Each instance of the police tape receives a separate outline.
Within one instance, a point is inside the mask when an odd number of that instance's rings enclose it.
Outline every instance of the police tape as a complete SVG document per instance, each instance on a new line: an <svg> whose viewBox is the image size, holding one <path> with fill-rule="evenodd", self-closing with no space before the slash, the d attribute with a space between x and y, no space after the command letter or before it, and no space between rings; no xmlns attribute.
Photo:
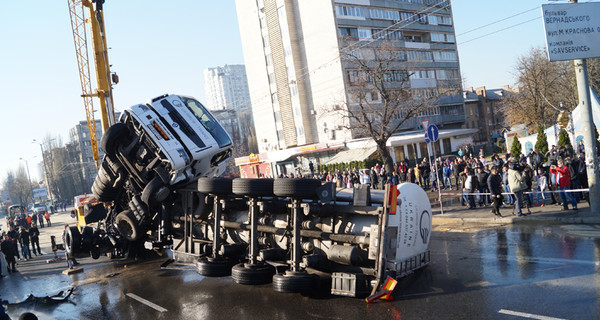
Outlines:
<svg viewBox="0 0 600 320"><path fill-rule="evenodd" d="M584 188L586 189L575 189L565 190L561 190L533 191L527 191L522 193L527 194L536 194L541 193L539 194L545 193L543 194L550 193L558 193L563 192L567 193L576 192L589 192L589 188ZM452 196L473 195L492 195L492 193L465 193L467 192L461 193L446 193L442 192L441 195L443 196L454 195ZM511 192L504 192L500 194L506 195L510 194L513 195L515 194Z"/></svg>

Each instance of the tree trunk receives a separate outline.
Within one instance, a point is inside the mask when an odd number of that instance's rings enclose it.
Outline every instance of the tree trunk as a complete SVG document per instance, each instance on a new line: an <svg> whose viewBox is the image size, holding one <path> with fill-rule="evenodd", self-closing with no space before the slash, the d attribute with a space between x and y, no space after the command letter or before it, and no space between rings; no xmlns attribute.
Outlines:
<svg viewBox="0 0 600 320"><path fill-rule="evenodd" d="M393 161L388 149L386 146L386 141L381 141L383 142L376 141L377 145L377 149L382 159L385 166L385 169L387 173L391 173L393 170Z"/></svg>

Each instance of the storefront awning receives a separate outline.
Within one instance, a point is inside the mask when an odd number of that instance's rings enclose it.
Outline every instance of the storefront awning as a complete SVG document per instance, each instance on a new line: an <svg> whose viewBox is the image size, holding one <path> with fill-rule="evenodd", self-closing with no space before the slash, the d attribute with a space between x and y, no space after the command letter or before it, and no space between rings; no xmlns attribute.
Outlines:
<svg viewBox="0 0 600 320"><path fill-rule="evenodd" d="M345 150L340 152L330 159L326 164L344 163L348 163L352 161L361 161L366 159L374 153L377 149L377 147L371 147L367 148L361 148Z"/></svg>

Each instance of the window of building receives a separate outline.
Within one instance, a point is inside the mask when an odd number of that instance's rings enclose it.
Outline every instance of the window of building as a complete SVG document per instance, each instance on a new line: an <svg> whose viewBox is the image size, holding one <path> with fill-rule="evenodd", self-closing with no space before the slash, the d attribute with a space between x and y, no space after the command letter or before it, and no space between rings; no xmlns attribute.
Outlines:
<svg viewBox="0 0 600 320"><path fill-rule="evenodd" d="M410 61L433 61L433 56L432 52L428 51L407 51L407 60Z"/></svg>
<svg viewBox="0 0 600 320"><path fill-rule="evenodd" d="M358 30L357 28L353 28L342 27L338 28L340 37L345 38L350 38L357 39L358 37Z"/></svg>
<svg viewBox="0 0 600 320"><path fill-rule="evenodd" d="M276 105L277 103L278 105L278 99L277 92L273 93L271 95L272 104Z"/></svg>
<svg viewBox="0 0 600 320"><path fill-rule="evenodd" d="M398 11L387 10L375 9L371 9L369 10L371 19L389 20L398 21L400 20L400 16Z"/></svg>
<svg viewBox="0 0 600 320"><path fill-rule="evenodd" d="M358 37L361 39L370 39L372 36L371 30L369 29L359 28L358 31Z"/></svg>
<svg viewBox="0 0 600 320"><path fill-rule="evenodd" d="M402 36L402 32L398 30L393 30L375 29L371 29L372 37L375 39L397 40L401 40L403 38Z"/></svg>
<svg viewBox="0 0 600 320"><path fill-rule="evenodd" d="M347 18L348 17L359 18L363 18L365 17L364 13L364 9L359 7L343 6L336 6L336 10L338 17L343 17Z"/></svg>
<svg viewBox="0 0 600 320"><path fill-rule="evenodd" d="M428 19L429 24L436 25L452 25L452 20L450 16L436 15L430 15L429 14Z"/></svg>
<svg viewBox="0 0 600 320"><path fill-rule="evenodd" d="M455 42L455 38L453 34L448 33L444 33L432 32L431 35L431 41L434 42L446 42L453 43Z"/></svg>
<svg viewBox="0 0 600 320"><path fill-rule="evenodd" d="M268 78L269 84L274 84L275 82L275 76L273 72L269 72L268 74Z"/></svg>
<svg viewBox="0 0 600 320"><path fill-rule="evenodd" d="M410 79L412 80L419 79L431 79L435 78L435 72L432 70L413 70L415 71L411 71Z"/></svg>
<svg viewBox="0 0 600 320"><path fill-rule="evenodd" d="M407 42L423 42L423 37L419 34L414 34L406 33L406 31L403 35L403 40L405 40Z"/></svg>
<svg viewBox="0 0 600 320"><path fill-rule="evenodd" d="M454 51L437 51L433 52L434 61L458 61L457 53Z"/></svg>
<svg viewBox="0 0 600 320"><path fill-rule="evenodd" d="M271 45L270 44L268 35L263 35L263 45L266 49L267 48Z"/></svg>
<svg viewBox="0 0 600 320"><path fill-rule="evenodd" d="M378 101L379 99L379 95L377 91L371 91L370 94L370 100L373 101Z"/></svg>
<svg viewBox="0 0 600 320"><path fill-rule="evenodd" d="M449 4L448 0L424 0L424 4L431 6L444 7L448 7L449 5Z"/></svg>
<svg viewBox="0 0 600 320"><path fill-rule="evenodd" d="M407 22L418 22L423 24L427 24L428 22L427 16L428 15L419 13L411 12L400 12L400 17L402 21Z"/></svg>
<svg viewBox="0 0 600 320"><path fill-rule="evenodd" d="M390 70L384 74L383 79L384 82L402 82L406 81L408 77L406 76L408 75L407 71L403 70Z"/></svg>
<svg viewBox="0 0 600 320"><path fill-rule="evenodd" d="M268 66L272 66L273 65L272 54L270 53L265 56L266 61L266 65Z"/></svg>
<svg viewBox="0 0 600 320"><path fill-rule="evenodd" d="M435 71L436 75L436 78L439 80L448 80L457 79L459 78L458 74L458 70L453 70L446 69L442 70L437 70Z"/></svg>

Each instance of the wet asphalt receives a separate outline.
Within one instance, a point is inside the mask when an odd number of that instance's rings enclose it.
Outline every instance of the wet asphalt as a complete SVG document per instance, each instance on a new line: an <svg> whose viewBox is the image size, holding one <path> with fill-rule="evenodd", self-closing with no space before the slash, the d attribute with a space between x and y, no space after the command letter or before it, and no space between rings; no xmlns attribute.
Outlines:
<svg viewBox="0 0 600 320"><path fill-rule="evenodd" d="M331 296L322 291L309 296L273 292L271 285L245 286L234 283L230 277L206 278L196 273L193 267L182 265L171 265L171 269L160 269L166 257L145 261L111 261L105 257L95 260L88 258L80 259L85 272L69 276L60 273L66 266L65 262L47 263L40 257L18 263L19 273L0 279L0 299L8 301L7 312L14 319L24 312L33 312L41 319L518 319L548 317L544 319L596 319L600 311L600 224L534 223L467 226L458 218L452 226L449 220L435 219L431 242L431 264L423 270L401 279L394 293L395 301L384 301L368 304L361 299ZM71 287L77 288L67 302L45 303L38 301L16 304L31 294L38 296L51 295ZM55 228L59 234L65 223L72 222L67 214L56 216L55 227L42 229L42 239L49 236ZM45 257L52 258L48 242L41 246ZM475 214L470 211L456 211L458 215Z"/></svg>

